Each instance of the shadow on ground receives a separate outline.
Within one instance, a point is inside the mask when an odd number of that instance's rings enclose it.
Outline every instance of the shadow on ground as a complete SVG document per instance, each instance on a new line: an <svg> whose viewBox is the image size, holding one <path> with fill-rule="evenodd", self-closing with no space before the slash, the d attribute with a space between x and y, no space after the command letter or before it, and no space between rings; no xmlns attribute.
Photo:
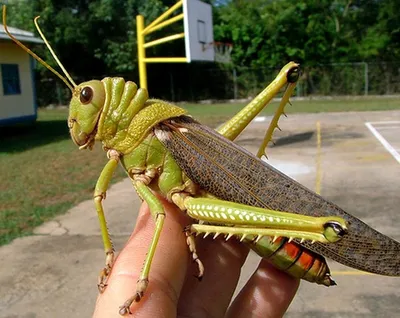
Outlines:
<svg viewBox="0 0 400 318"><path fill-rule="evenodd" d="M0 152L5 152L9 153L16 152L21 152L33 148L64 139L70 138L66 120L54 120L52 121L39 121L34 124L16 126L0 127Z"/></svg>
<svg viewBox="0 0 400 318"><path fill-rule="evenodd" d="M288 145L296 143L304 142L309 140L313 137L314 133L314 131L310 131L306 132L293 134L287 136L281 137L275 141L273 147L276 147Z"/></svg>
<svg viewBox="0 0 400 318"><path fill-rule="evenodd" d="M293 134L276 138L273 138L274 142L273 144L269 144L269 147L276 147L288 145L308 141L313 138L314 132L315 131L310 131L306 132ZM257 137L253 138L243 138L236 142L242 146L245 146L257 144L261 144L263 140L264 139L260 137Z"/></svg>

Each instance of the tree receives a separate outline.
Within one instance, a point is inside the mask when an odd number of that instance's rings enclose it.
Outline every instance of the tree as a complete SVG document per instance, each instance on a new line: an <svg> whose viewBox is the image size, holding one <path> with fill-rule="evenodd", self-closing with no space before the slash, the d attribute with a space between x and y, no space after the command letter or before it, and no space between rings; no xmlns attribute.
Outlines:
<svg viewBox="0 0 400 318"><path fill-rule="evenodd" d="M256 0L252 1L232 0L221 4L221 0L215 8L215 33L218 40L234 43L233 59L236 65L272 67L278 65L288 60L296 60L304 64L323 64L335 62L343 62L369 60L392 60L394 56L398 57L400 46L400 3L395 0L356 1L348 0L322 0L318 1L310 0L294 1L288 0L274 1Z"/></svg>

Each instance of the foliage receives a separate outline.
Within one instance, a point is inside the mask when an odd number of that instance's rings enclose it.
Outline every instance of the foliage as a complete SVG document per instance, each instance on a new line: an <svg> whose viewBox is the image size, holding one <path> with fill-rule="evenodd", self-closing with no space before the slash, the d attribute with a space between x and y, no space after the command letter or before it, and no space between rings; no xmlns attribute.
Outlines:
<svg viewBox="0 0 400 318"><path fill-rule="evenodd" d="M233 0L215 7L215 30L216 38L233 43L234 47L233 59L236 66L271 67L282 64L282 61L295 60L307 65L324 64L336 62L371 61L392 61L400 58L400 3L396 0L357 1L347 0L307 0L297 1L285 0L277 1L255 0L251 1Z"/></svg>
<svg viewBox="0 0 400 318"><path fill-rule="evenodd" d="M314 87L315 76L309 72L309 68L334 63L396 61L400 59L400 1L396 0L251 0L207 0L213 7L215 40L233 44L232 63L238 70L242 68L277 69L292 59L301 63L305 71L303 79L308 87ZM40 23L44 32L67 69L77 82L106 76L120 76L138 82L136 35L136 14L144 14L147 25L174 3L175 0L23 0L8 0L10 25L34 31L32 17L41 15ZM224 75L214 82L205 77L211 67L225 70L219 74L229 74L229 67L207 63L191 63L190 65L178 64L156 64L148 66L149 85L153 94L159 97L175 95L177 99L196 99L190 85L196 84L198 93L203 89L201 85L215 86L217 94L221 83L230 79ZM184 47L181 39L145 50L148 56L184 56ZM182 23L175 23L148 36L147 41L182 32ZM55 77L43 68L38 66L40 86L46 91L55 85L47 79ZM56 66L47 49L41 45L35 45L34 50L53 66ZM38 95L42 105L48 103L39 90ZM385 82L399 75L384 74ZM172 86L178 87L181 91L173 92ZM325 82L325 87L337 84Z"/></svg>
<svg viewBox="0 0 400 318"><path fill-rule="evenodd" d="M93 77L134 71L137 65L136 50L136 15L142 14L149 20L153 20L164 11L173 1L150 0L146 1L134 0L40 0L31 1L15 0L9 2L8 15L8 23L13 26L34 31L33 16L41 15L39 22L44 33L51 43L67 70L74 76L83 77L88 74ZM53 66L55 65L46 47L35 46L35 50Z"/></svg>

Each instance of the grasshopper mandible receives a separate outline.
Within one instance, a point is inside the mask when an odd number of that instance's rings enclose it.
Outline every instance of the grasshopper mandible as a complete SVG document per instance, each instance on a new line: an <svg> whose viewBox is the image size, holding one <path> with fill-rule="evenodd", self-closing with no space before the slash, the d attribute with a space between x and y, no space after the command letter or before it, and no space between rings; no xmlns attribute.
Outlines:
<svg viewBox="0 0 400 318"><path fill-rule="evenodd" d="M323 255L349 266L374 273L400 277L400 243L378 232L332 203L306 188L232 142L281 88L288 86L281 103L283 109L294 89L299 76L299 66L292 62L284 66L274 81L239 113L216 132L200 124L186 114L185 110L162 100L149 99L147 91L134 83L120 78L105 78L101 81L93 80L77 85L61 64L42 33L35 18L35 24L42 38L66 76L61 75L11 35L8 31L6 23L6 9L3 5L3 25L10 38L61 79L70 89L72 93L68 122L71 137L79 149L91 149L96 141L101 141L109 160L103 169L96 185L94 196L95 207L98 215L107 260L99 278L98 287L100 292L104 291L114 262L114 251L108 231L102 204L112 175L118 164L122 164L141 199L147 202L156 225L153 238L135 292L119 309L121 315L130 313L132 303L141 301L147 287L151 264L166 215L162 204L154 193L155 190L193 219L193 224L185 229L186 239L191 253L199 268L199 278L203 275L203 265L197 256L194 235L199 234L218 236L223 235L227 240L233 236L245 243L262 257L271 260L275 266L296 277L328 286L335 285ZM259 149L262 155L268 137Z"/></svg>

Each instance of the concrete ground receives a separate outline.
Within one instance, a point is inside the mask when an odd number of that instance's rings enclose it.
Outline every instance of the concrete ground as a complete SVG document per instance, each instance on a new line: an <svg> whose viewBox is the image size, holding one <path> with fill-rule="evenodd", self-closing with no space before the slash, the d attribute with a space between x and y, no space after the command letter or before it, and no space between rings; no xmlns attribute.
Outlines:
<svg viewBox="0 0 400 318"><path fill-rule="evenodd" d="M399 193L400 177L400 120L400 111L375 112L293 115L280 120L282 131L275 134L276 145L268 150L269 162L310 188L314 190L320 175L321 194L382 232L400 241L400 198ZM92 201L90 200L77 205L66 214L37 228L34 236L17 239L10 244L0 248L0 258L2 262L0 273L0 317L14 318L55 317L91 317L97 293L96 283L98 271L104 259L97 218ZM285 317L398 317L400 310L400 278L368 275L330 261L330 266L338 286L327 288L305 282L301 284L300 289ZM124 180L111 187L105 202L106 212L117 250L121 248L134 227L139 201L129 181ZM251 125L241 136L238 143L254 152L263 136L268 123L261 120ZM239 289L258 264L259 258L251 253L243 269ZM321 151L316 147L318 138L317 121L320 125Z"/></svg>

